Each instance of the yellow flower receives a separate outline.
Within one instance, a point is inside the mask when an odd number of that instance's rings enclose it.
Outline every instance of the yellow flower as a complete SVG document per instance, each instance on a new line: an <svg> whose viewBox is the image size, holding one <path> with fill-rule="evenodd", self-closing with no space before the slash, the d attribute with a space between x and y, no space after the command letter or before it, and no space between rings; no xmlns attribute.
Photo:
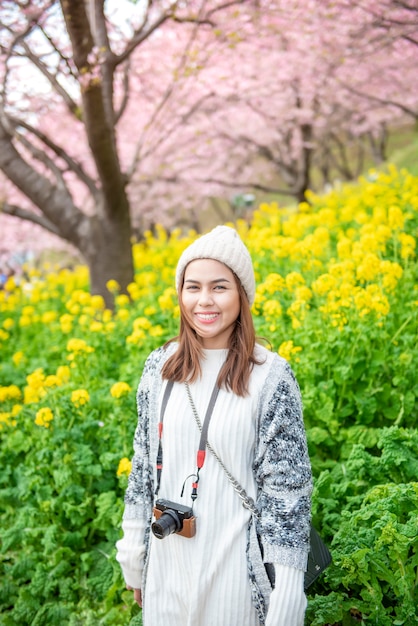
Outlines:
<svg viewBox="0 0 418 626"><path fill-rule="evenodd" d="M343 237L338 241L337 245L338 257L342 260L349 258L350 258L351 254L352 246L352 241L347 237Z"/></svg>
<svg viewBox="0 0 418 626"><path fill-rule="evenodd" d="M103 330L103 323L95 320L90 325L90 331L93 332L99 332Z"/></svg>
<svg viewBox="0 0 418 626"><path fill-rule="evenodd" d="M118 382L114 384L113 384L111 388L110 392L113 398L121 398L121 397L126 395L131 391L131 387L125 382Z"/></svg>
<svg viewBox="0 0 418 626"><path fill-rule="evenodd" d="M38 389L42 388L44 384L45 376L42 368L37 368L33 373L29 374L26 378L28 385L34 388L34 389Z"/></svg>
<svg viewBox="0 0 418 626"><path fill-rule="evenodd" d="M20 413L23 408L23 406L19 404L15 404L12 408L11 414L14 418L15 417Z"/></svg>
<svg viewBox="0 0 418 626"><path fill-rule="evenodd" d="M388 212L388 224L390 228L394 230L398 229L402 229L404 226L404 221L405 219L401 209L397 206L390 206Z"/></svg>
<svg viewBox="0 0 418 626"><path fill-rule="evenodd" d="M4 286L4 290L7 292L13 292L17 287L15 280L13 277L9 277L5 283Z"/></svg>
<svg viewBox="0 0 418 626"><path fill-rule="evenodd" d="M26 404L39 402L46 394L45 388L35 388L30 386L24 387L24 403Z"/></svg>
<svg viewBox="0 0 418 626"><path fill-rule="evenodd" d="M132 463L128 458L124 457L119 462L118 468L117 471L117 476L119 477L123 475L129 476L130 473L132 468Z"/></svg>
<svg viewBox="0 0 418 626"><path fill-rule="evenodd" d="M57 368L56 375L59 381L59 385L68 382L70 379L70 369L68 366L64 365L65 366L60 366Z"/></svg>
<svg viewBox="0 0 418 626"><path fill-rule="evenodd" d="M44 385L44 386L49 388L56 387L60 385L60 379L55 375L49 375L45 378Z"/></svg>
<svg viewBox="0 0 418 626"><path fill-rule="evenodd" d="M65 334L66 334L72 331L73 320L73 316L69 314L65 314L61 316L59 322L60 320L61 331Z"/></svg>
<svg viewBox="0 0 418 626"><path fill-rule="evenodd" d="M298 301L305 302L305 303L311 300L312 298L312 290L305 286L300 286L295 289L295 297Z"/></svg>
<svg viewBox="0 0 418 626"><path fill-rule="evenodd" d="M66 305L72 317L79 315L81 311L81 307L80 304L76 303L70 303Z"/></svg>
<svg viewBox="0 0 418 626"><path fill-rule="evenodd" d="M29 316L25 315L22 315L19 320L19 326L23 328L31 325L33 321L33 318Z"/></svg>
<svg viewBox="0 0 418 626"><path fill-rule="evenodd" d="M87 306L89 305L91 301L91 294L83 290L78 290L74 292L73 291L72 298L82 306Z"/></svg>
<svg viewBox="0 0 418 626"><path fill-rule="evenodd" d="M151 337L160 337L164 335L164 329L159 325L157 325L150 328L149 333Z"/></svg>
<svg viewBox="0 0 418 626"><path fill-rule="evenodd" d="M144 340L146 336L145 331L141 330L143 329L140 329L136 330L130 335L126 338L126 343L128 344L132 344L136 345L140 344Z"/></svg>
<svg viewBox="0 0 418 626"><path fill-rule="evenodd" d="M25 357L23 351L18 351L12 356L12 360L15 366L18 367Z"/></svg>
<svg viewBox="0 0 418 626"><path fill-rule="evenodd" d="M129 306L131 302L129 296L128 296L125 294L121 294L117 296L116 295L115 301L116 305L122 307Z"/></svg>
<svg viewBox="0 0 418 626"><path fill-rule="evenodd" d="M378 317L384 316L388 314L390 309L389 302L379 286L375 284L367 286L365 289L359 288L355 291L354 300L355 304L359 312L360 317L363 317L373 312L377 314Z"/></svg>
<svg viewBox="0 0 418 626"><path fill-rule="evenodd" d="M161 309L168 311L172 311L177 303L177 293L175 289L171 287L165 289L164 293L158 297L158 302Z"/></svg>
<svg viewBox="0 0 418 626"><path fill-rule="evenodd" d="M90 396L87 390L83 389L77 389L79 390L74 390L71 395L71 402L78 408L88 403L90 399Z"/></svg>
<svg viewBox="0 0 418 626"><path fill-rule="evenodd" d="M414 256L416 247L416 241L414 237L405 233L400 233L398 237L401 244L401 256L404 260Z"/></svg>
<svg viewBox="0 0 418 626"><path fill-rule="evenodd" d="M267 300L263 305L263 314L267 321L273 321L282 315L282 308L281 303L276 300Z"/></svg>
<svg viewBox="0 0 418 626"><path fill-rule="evenodd" d="M21 391L17 385L11 384L13 385L0 387L0 402L4 402L10 400L17 400L21 399L22 395Z"/></svg>
<svg viewBox="0 0 418 626"><path fill-rule="evenodd" d="M75 338L71 338L67 343L67 351L72 352L76 354L84 353L90 353L94 351L94 348L88 345L86 341L81 339Z"/></svg>
<svg viewBox="0 0 418 626"><path fill-rule="evenodd" d="M140 290L137 284L135 283L131 283L127 286L127 290L130 296L131 300L135 301L139 299L141 294Z"/></svg>
<svg viewBox="0 0 418 626"><path fill-rule="evenodd" d="M302 351L302 348L299 346L294 346L292 339L287 341L283 342L280 346L278 351L279 355L286 359L286 360L290 362L292 360L293 356ZM296 362L300 361L296 357Z"/></svg>
<svg viewBox="0 0 418 626"><path fill-rule="evenodd" d="M387 291L392 292L396 287L399 281L403 274L403 268L397 263L389 261L381 261L381 269L383 276L382 282L384 287Z"/></svg>
<svg viewBox="0 0 418 626"><path fill-rule="evenodd" d="M6 331L11 329L14 325L14 320L11 318L6 318L3 323L3 327Z"/></svg>
<svg viewBox="0 0 418 626"><path fill-rule="evenodd" d="M52 411L49 407L45 407L40 409L39 409L36 414L35 420L35 424L42 427L49 428L50 424L54 417Z"/></svg>
<svg viewBox="0 0 418 626"><path fill-rule="evenodd" d="M116 318L119 320L124 321L128 320L130 318L130 314L128 310L123 308L122 308L118 310L116 314Z"/></svg>
<svg viewBox="0 0 418 626"><path fill-rule="evenodd" d="M90 299L90 303L92 308L96 310L100 311L105 309L105 303L103 297L99 295L92 295Z"/></svg>
<svg viewBox="0 0 418 626"><path fill-rule="evenodd" d="M0 412L0 430L2 427L2 423L9 425L11 424L10 419L12 417L12 413L10 412Z"/></svg>
<svg viewBox="0 0 418 626"><path fill-rule="evenodd" d="M357 277L359 281L366 281L366 282L375 280L376 276L379 274L381 262L379 258L373 253L369 253L365 255L362 261L357 268Z"/></svg>
<svg viewBox="0 0 418 626"><path fill-rule="evenodd" d="M312 284L312 290L315 294L319 296L323 296L335 289L336 285L336 278L330 274L326 273L319 276Z"/></svg>
<svg viewBox="0 0 418 626"><path fill-rule="evenodd" d="M57 318L57 312L55 311L48 311L44 313L43 313L41 317L41 320L43 324L48 324L56 320Z"/></svg>
<svg viewBox="0 0 418 626"><path fill-rule="evenodd" d="M87 326L91 323L91 317L85 314L81 314L78 321L80 327Z"/></svg>
<svg viewBox="0 0 418 626"><path fill-rule="evenodd" d="M273 295L277 292L281 292L285 287L285 281L281 275L277 273L270 273L267 277L263 284L264 285L260 285L260 292L269 294Z"/></svg>
<svg viewBox="0 0 418 626"><path fill-rule="evenodd" d="M300 286L305 284L305 280L301 274L297 272L291 272L285 277L286 286L289 291L294 289L295 287Z"/></svg>
<svg viewBox="0 0 418 626"><path fill-rule="evenodd" d="M306 302L301 300L294 300L291 304L287 309L287 313L291 319L293 329L297 329L301 327L302 323L305 319L307 310L311 307Z"/></svg>
<svg viewBox="0 0 418 626"><path fill-rule="evenodd" d="M118 282L116 280L110 279L106 284L106 288L107 288L109 292L114 293L119 291L120 290L120 286Z"/></svg>
<svg viewBox="0 0 418 626"><path fill-rule="evenodd" d="M113 312L109 309L105 309L102 314L102 321L105 323L111 322L113 317Z"/></svg>
<svg viewBox="0 0 418 626"><path fill-rule="evenodd" d="M142 329L144 330L148 330L151 328L152 324L148 318L146 317L137 317L133 322L133 329L136 330Z"/></svg>

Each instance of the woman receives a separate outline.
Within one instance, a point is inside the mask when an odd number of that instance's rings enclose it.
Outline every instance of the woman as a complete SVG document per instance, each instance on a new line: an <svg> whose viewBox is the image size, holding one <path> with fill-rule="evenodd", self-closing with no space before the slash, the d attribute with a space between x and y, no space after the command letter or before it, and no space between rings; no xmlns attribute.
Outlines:
<svg viewBox="0 0 418 626"><path fill-rule="evenodd" d="M255 280L250 254L234 229L220 225L191 244L181 255L175 275L181 314L179 338L152 352L146 362L137 394L139 420L134 439L134 458L126 494L122 538L117 544L117 556L128 588L134 590L134 600L143 605L143 626L251 626L303 626L306 603L303 585L309 546L311 478L299 388L287 361L257 344L250 308L255 296ZM246 507L231 483L235 480L256 504L255 512ZM264 564L274 571L275 581L273 590ZM205 436L200 434L207 413L210 422Z"/></svg>

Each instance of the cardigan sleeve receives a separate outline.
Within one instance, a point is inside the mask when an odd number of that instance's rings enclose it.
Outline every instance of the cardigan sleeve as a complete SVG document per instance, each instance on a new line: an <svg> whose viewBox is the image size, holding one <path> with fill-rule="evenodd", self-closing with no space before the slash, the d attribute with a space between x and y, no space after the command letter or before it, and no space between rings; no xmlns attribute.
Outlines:
<svg viewBox="0 0 418 626"><path fill-rule="evenodd" d="M269 606L265 626L303 626L307 600L303 587L304 583L304 573L300 570L279 564L275 564L275 579L276 583L270 597Z"/></svg>
<svg viewBox="0 0 418 626"><path fill-rule="evenodd" d="M152 474L150 458L150 413L156 400L153 393L153 382L156 372L156 364L159 350L153 352L146 361L137 391L137 406L138 420L133 441L134 454L132 461L132 467L125 496L125 504L124 519L135 519L142 518L147 507L147 503L152 502L153 497Z"/></svg>
<svg viewBox="0 0 418 626"><path fill-rule="evenodd" d="M124 579L126 584L134 589L142 589L142 576L144 567L145 547L144 536L145 526L142 520L137 520L123 519L122 524L123 536L116 544L116 559L120 565Z"/></svg>
<svg viewBox="0 0 418 626"><path fill-rule="evenodd" d="M298 384L288 362L276 355L271 367L260 396L258 444L255 458L254 469L259 491L257 504L260 512L260 518L257 524L257 533L261 539L264 562L284 565L305 571L309 548L311 498L312 486L312 476L302 412L302 402Z"/></svg>
<svg viewBox="0 0 418 626"><path fill-rule="evenodd" d="M156 402L155 380L159 364L161 360L161 348L152 353L146 361L137 391L137 403L138 421L134 436L133 446L134 452L131 471L125 496L125 506L122 524L123 536L116 544L117 553L116 558L121 566L125 581L129 586L140 589L146 551L147 537L151 522L153 495L153 485L152 464L150 460L150 411Z"/></svg>

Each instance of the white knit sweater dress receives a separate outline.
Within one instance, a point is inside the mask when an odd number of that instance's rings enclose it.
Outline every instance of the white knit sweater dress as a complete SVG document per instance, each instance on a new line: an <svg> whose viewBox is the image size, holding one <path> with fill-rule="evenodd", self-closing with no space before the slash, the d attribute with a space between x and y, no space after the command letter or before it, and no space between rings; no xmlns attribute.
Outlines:
<svg viewBox="0 0 418 626"><path fill-rule="evenodd" d="M149 533L149 521L143 511L144 496L134 483L136 462L141 472L140 482L145 482L147 469L153 465L150 481L155 492L156 478L155 466L157 439L150 430L149 459L135 459L144 454L143 437L139 431L144 427L139 424L135 438L135 452L123 523L124 536L117 544L117 557L128 585L143 590L143 626L159 626L168 622L172 626L259 626L264 623L268 626L302 626L306 603L303 587L303 559L293 562L292 551L288 546L273 552L276 575L276 585L266 604L267 617L261 616L254 603L248 568L248 529L251 524L251 513L245 508L217 460L207 451L204 465L200 472L198 495L193 508L196 519L196 536L188 538L173 534L161 540ZM250 378L250 394L243 398L221 389L214 408L208 432L208 440L226 466L254 501L259 500L259 491L254 470L259 424L260 395L277 356L258 346L256 355L264 361L262 365L255 366ZM192 479L187 477L196 472L196 455L199 445L200 433L189 402L185 385L175 383L164 414L163 444L163 468L158 496L191 507ZM227 355L227 350L205 350L202 365L202 378L189 387L202 423L220 369ZM293 507L310 495L310 475L308 471L305 484L294 493L285 495ZM158 396L160 404L166 382L162 381ZM307 464L307 452L303 450L303 464ZM140 421L149 417L140 414ZM306 441L298 444L306 448Z"/></svg>

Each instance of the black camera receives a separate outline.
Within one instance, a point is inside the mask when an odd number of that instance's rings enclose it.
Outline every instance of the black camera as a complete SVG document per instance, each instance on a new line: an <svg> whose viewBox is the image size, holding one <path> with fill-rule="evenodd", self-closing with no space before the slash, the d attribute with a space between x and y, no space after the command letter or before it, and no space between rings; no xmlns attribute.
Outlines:
<svg viewBox="0 0 418 626"><path fill-rule="evenodd" d="M164 499L160 499L156 501L153 511L156 520L152 523L151 528L153 533L156 538L161 539L173 533L189 538L193 537L196 531L195 522L196 518L193 516L193 512L191 508Z"/></svg>

